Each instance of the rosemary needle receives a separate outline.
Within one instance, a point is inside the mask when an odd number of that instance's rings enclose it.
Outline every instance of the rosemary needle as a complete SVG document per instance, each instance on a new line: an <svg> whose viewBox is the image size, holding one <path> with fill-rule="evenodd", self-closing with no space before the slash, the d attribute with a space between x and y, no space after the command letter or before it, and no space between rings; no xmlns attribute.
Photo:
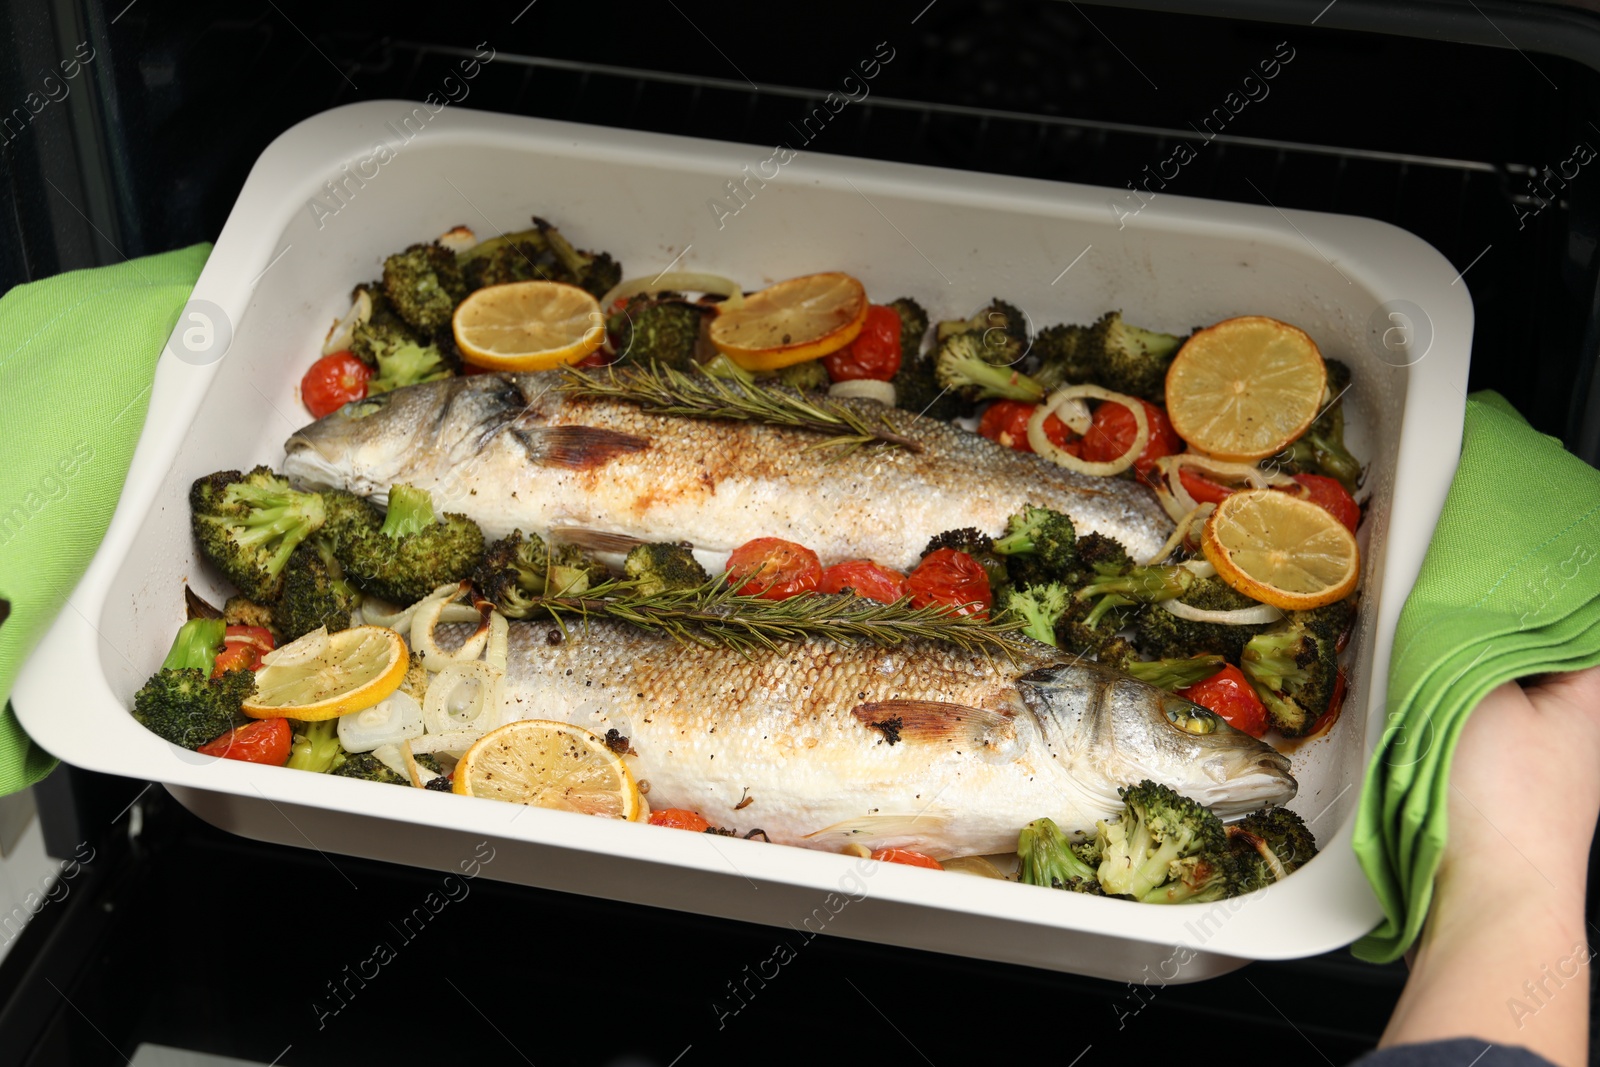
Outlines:
<svg viewBox="0 0 1600 1067"><path fill-rule="evenodd" d="M603 372L587 373L566 367L562 390L576 396L630 403L661 414L700 419L748 421L779 425L826 435L817 447L852 449L866 444L893 446L920 453L923 445L905 434L884 414L874 417L825 397L807 397L790 389L689 374L653 362L646 368L605 368Z"/></svg>

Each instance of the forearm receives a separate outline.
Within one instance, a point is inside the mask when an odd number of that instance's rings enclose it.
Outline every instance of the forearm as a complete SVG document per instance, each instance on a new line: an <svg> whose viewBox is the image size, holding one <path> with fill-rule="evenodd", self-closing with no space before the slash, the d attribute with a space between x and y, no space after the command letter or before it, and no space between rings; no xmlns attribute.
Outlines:
<svg viewBox="0 0 1600 1067"><path fill-rule="evenodd" d="M1381 1042L1382 1047L1471 1035L1496 1045L1525 1047L1564 1067L1587 1064L1590 955L1584 912L1584 854L1549 861L1540 872L1508 850L1472 866L1477 877L1468 877L1466 870L1443 871L1407 986Z"/></svg>

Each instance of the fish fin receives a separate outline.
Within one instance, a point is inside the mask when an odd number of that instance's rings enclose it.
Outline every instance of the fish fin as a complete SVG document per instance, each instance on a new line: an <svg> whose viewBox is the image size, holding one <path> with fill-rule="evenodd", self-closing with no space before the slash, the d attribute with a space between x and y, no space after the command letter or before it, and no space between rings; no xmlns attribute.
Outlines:
<svg viewBox="0 0 1600 1067"><path fill-rule="evenodd" d="M1009 730L1013 718L1006 713L959 704L923 700L893 699L861 704L852 709L852 715L883 735L883 740L891 745L898 743L964 742L974 747L990 744L997 734Z"/></svg>
<svg viewBox="0 0 1600 1067"><path fill-rule="evenodd" d="M549 532L550 541L572 545L590 553L613 553L625 556L631 549L647 542L641 538L625 534L579 526L552 526Z"/></svg>
<svg viewBox="0 0 1600 1067"><path fill-rule="evenodd" d="M913 815L872 815L841 821L807 835L803 838L809 846L837 850L854 843L873 850L886 847L914 847L929 854L943 853L937 844L930 843L950 827L953 821L948 815L922 813Z"/></svg>
<svg viewBox="0 0 1600 1067"><path fill-rule="evenodd" d="M650 441L645 438L604 428L581 425L556 425L558 426L513 427L512 432L525 449L530 459L536 464L578 470L587 470L603 465L619 455L641 452L650 448Z"/></svg>

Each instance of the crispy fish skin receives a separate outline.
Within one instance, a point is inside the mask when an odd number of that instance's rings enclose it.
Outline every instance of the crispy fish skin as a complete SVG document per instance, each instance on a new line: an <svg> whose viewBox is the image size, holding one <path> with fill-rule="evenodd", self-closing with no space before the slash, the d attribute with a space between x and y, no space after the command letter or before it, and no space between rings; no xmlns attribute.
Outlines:
<svg viewBox="0 0 1600 1067"><path fill-rule="evenodd" d="M813 641L749 654L678 643L617 623L595 619L562 632L551 624L512 623L503 696L505 717L558 719L604 735L614 728L631 744L630 765L653 808L688 808L721 827L763 830L772 841L838 852L847 844L912 848L938 858L1011 852L1023 824L1046 814L1069 830L1086 831L1122 810L1117 788L1150 777L1207 804L1223 816L1289 800L1297 789L1286 757L1174 695L1096 666L1066 662L1044 645L1015 663L921 643L891 649ZM1196 716L1213 731L1195 734L1170 722Z"/></svg>
<svg viewBox="0 0 1600 1067"><path fill-rule="evenodd" d="M901 570L914 566L928 539L943 531L969 526L997 534L1024 504L1052 507L1071 516L1080 533L1096 531L1119 541L1138 559L1159 549L1173 526L1149 490L1128 480L1082 476L938 420L895 412L896 425L924 447L921 453L890 447L864 447L832 460L813 434L777 426L659 416L630 405L572 398L555 389L557 374L478 374L419 385L352 404L297 432L286 444L285 470L293 480L312 487L345 489L383 501L391 484L404 482L433 492L436 510L465 513L495 538L519 528L544 534L556 526L599 530L647 541L687 541L715 556L759 536L776 536L806 544L826 562L867 557ZM870 412L883 410L866 401L851 401Z"/></svg>

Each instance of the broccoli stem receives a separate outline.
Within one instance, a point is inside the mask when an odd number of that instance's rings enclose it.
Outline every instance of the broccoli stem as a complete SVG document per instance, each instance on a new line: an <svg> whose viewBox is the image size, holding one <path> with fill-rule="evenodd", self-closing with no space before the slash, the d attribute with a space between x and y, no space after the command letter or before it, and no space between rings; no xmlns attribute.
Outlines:
<svg viewBox="0 0 1600 1067"><path fill-rule="evenodd" d="M194 619L182 624L166 657L161 666L163 670L176 670L190 668L203 670L208 677L213 670L216 658L223 645L227 624L221 619Z"/></svg>
<svg viewBox="0 0 1600 1067"><path fill-rule="evenodd" d="M1087 888L1092 891L1099 888L1096 870L1081 859L1072 849L1069 841L1054 821L1048 818L1040 818L1028 824L1020 831L1017 850L1021 863L1020 879L1023 883L1060 889Z"/></svg>
<svg viewBox="0 0 1600 1067"><path fill-rule="evenodd" d="M1143 347L1147 353L1160 359L1165 359L1173 355L1181 345L1184 339L1173 335L1129 325L1124 322L1121 327L1125 336Z"/></svg>
<svg viewBox="0 0 1600 1067"><path fill-rule="evenodd" d="M398 483L389 489L388 508L381 531L390 538L397 539L419 532L436 522L430 493L424 489L419 489Z"/></svg>
<svg viewBox="0 0 1600 1067"><path fill-rule="evenodd" d="M1222 655L1203 655L1189 658L1167 658L1148 661L1133 661L1124 666L1125 673L1141 681L1171 691L1194 684L1209 677L1222 668L1226 661Z"/></svg>
<svg viewBox="0 0 1600 1067"><path fill-rule="evenodd" d="M1298 664L1298 654L1304 643L1303 635L1293 628L1276 633L1268 632L1251 637L1240 659L1241 669L1253 683L1273 689L1282 689L1286 681L1304 681L1304 672Z"/></svg>
<svg viewBox="0 0 1600 1067"><path fill-rule="evenodd" d="M1184 566L1167 566L1135 567L1123 574L1096 577L1077 592L1077 597L1082 599L1105 594L1116 594L1140 602L1153 603L1178 597L1187 592L1193 583L1193 574Z"/></svg>
<svg viewBox="0 0 1600 1067"><path fill-rule="evenodd" d="M996 366L976 357L956 356L953 363L955 370L971 384L980 387L981 396L999 398L1031 403L1040 403L1044 398L1047 392L1042 385L1026 375L1007 366Z"/></svg>
<svg viewBox="0 0 1600 1067"><path fill-rule="evenodd" d="M296 733L292 741L291 755L287 767L319 773L329 772L343 762L344 751L337 737L337 718L308 722L304 730Z"/></svg>
<svg viewBox="0 0 1600 1067"><path fill-rule="evenodd" d="M1109 594L1102 597L1084 619L1084 625L1092 630L1097 628L1100 621L1112 610L1116 608L1132 606L1135 601L1127 597L1116 594Z"/></svg>

